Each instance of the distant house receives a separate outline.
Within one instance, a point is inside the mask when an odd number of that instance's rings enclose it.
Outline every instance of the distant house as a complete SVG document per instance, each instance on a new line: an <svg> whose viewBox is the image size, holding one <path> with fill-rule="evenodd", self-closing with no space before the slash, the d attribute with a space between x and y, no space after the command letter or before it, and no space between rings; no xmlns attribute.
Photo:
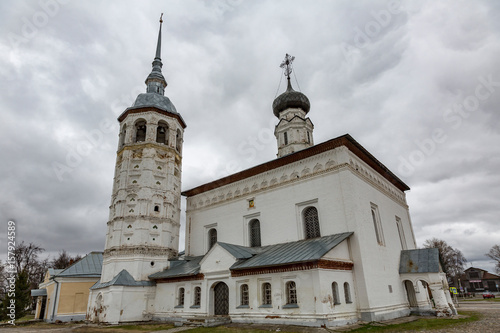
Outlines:
<svg viewBox="0 0 500 333"><path fill-rule="evenodd" d="M43 283L40 284L40 289L32 290L31 295L37 298L36 303L36 307L35 318L51 322L58 320L63 321L76 321L85 319L89 292L89 288L97 282L101 276L102 262L102 252L91 252L83 258L64 270L48 268Z"/></svg>
<svg viewBox="0 0 500 333"><path fill-rule="evenodd" d="M466 269L464 274L461 279L461 286L465 288L469 292L480 292L487 291L496 292L500 291L500 276L479 268L471 267Z"/></svg>

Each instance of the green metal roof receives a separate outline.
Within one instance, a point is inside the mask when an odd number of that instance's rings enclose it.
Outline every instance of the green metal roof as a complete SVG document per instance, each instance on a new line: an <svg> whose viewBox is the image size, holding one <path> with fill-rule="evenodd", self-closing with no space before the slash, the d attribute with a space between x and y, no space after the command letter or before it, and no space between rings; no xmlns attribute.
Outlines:
<svg viewBox="0 0 500 333"><path fill-rule="evenodd" d="M182 260L172 261L170 268L160 272L155 273L149 276L150 279L159 279L179 277L195 275L199 273L200 267L199 263L203 258L205 256L200 256L196 257L192 257L191 260Z"/></svg>
<svg viewBox="0 0 500 333"><path fill-rule="evenodd" d="M154 283L150 281L137 281L131 276L129 272L124 269L114 277L111 281L103 283L99 281L90 288L93 290L103 288L110 286L152 286Z"/></svg>
<svg viewBox="0 0 500 333"><path fill-rule="evenodd" d="M439 257L439 250L436 248L426 248L422 249L404 250L401 251L399 272L400 274L411 273L436 273L441 272L440 268Z"/></svg>
<svg viewBox="0 0 500 333"><path fill-rule="evenodd" d="M238 260L229 268L232 270L244 269L258 267L265 267L296 263L313 261L318 260L328 252L353 234L353 232L346 232L317 238L260 247L248 247L220 242L217 243ZM200 272L200 262L206 255L204 256L186 258L186 260L179 260L171 261L171 265L169 269L150 275L149 279L165 279L196 275Z"/></svg>
<svg viewBox="0 0 500 333"><path fill-rule="evenodd" d="M56 274L56 277L100 277L102 268L103 254L102 252L92 252L87 255L69 267Z"/></svg>
<svg viewBox="0 0 500 333"><path fill-rule="evenodd" d="M322 237L292 242L273 245L268 246L263 248L263 251L248 259L238 261L229 268L235 270L259 267L267 267L279 265L313 261L318 260L328 252L353 234L353 232L346 232L344 233L336 234Z"/></svg>

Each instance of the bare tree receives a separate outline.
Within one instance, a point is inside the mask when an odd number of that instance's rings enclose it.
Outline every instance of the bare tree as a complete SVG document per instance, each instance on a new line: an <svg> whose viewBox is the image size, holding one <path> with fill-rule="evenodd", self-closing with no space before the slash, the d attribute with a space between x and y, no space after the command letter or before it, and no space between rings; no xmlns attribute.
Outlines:
<svg viewBox="0 0 500 333"><path fill-rule="evenodd" d="M489 253L485 254L487 256L492 259L496 261L496 263L495 268L497 273L500 273L500 247L499 245L495 245L490 249Z"/></svg>
<svg viewBox="0 0 500 333"><path fill-rule="evenodd" d="M70 256L65 250L61 250L63 251L60 251L58 257L53 259L51 262L50 266L55 269L64 269L68 267L74 263L82 258L79 254L74 257Z"/></svg>
<svg viewBox="0 0 500 333"><path fill-rule="evenodd" d="M464 273L464 267L467 261L460 250L454 248L449 245L444 241L436 238L432 238L425 241L423 245L426 248L438 248L440 260L443 267L442 267L447 276L453 280L454 280Z"/></svg>
<svg viewBox="0 0 500 333"><path fill-rule="evenodd" d="M24 241L17 245L14 251L14 255L16 270L18 274L23 271L27 272L28 277L28 281L32 289L33 288L37 288L39 283L42 281L44 275L47 268L48 260L39 261L39 254L45 250L41 247L33 243L25 244Z"/></svg>

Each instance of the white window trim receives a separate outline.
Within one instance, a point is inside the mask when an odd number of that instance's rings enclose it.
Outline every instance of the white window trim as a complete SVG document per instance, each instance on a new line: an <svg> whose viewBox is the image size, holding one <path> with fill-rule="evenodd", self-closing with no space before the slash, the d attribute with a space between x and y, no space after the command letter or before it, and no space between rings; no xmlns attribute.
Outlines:
<svg viewBox="0 0 500 333"><path fill-rule="evenodd" d="M407 250L408 248L406 238L402 221L398 216L395 216L397 230L398 232L402 250Z"/></svg>
<svg viewBox="0 0 500 333"><path fill-rule="evenodd" d="M217 227L217 223L211 223L213 224L205 225L204 228L204 233L203 240L205 252L206 253L210 250L209 245L209 237L208 232L213 228L217 230L217 237L219 237L218 229Z"/></svg>
<svg viewBox="0 0 500 333"><path fill-rule="evenodd" d="M303 210L309 206L314 207L317 209L318 213L318 218L320 231L320 235L323 235L323 232L321 224L321 216L320 218L321 211L319 207L318 200L318 198L317 198L309 200L298 203L295 204L296 210L296 219L297 231L297 235L299 240L305 239L305 226L303 218Z"/></svg>
<svg viewBox="0 0 500 333"><path fill-rule="evenodd" d="M380 214L377 204L371 203L370 212L370 217L371 223L373 226L377 243L382 246L385 246L385 240L381 221ZM375 224L373 220L372 212L372 210L375 214ZM378 234L380 239L377 239L377 232Z"/></svg>
<svg viewBox="0 0 500 333"><path fill-rule="evenodd" d="M260 212L257 212L243 216L243 245L249 247L250 245L250 241L249 224L253 219L257 219L260 221L261 229L261 246L262 244L262 223L261 214Z"/></svg>

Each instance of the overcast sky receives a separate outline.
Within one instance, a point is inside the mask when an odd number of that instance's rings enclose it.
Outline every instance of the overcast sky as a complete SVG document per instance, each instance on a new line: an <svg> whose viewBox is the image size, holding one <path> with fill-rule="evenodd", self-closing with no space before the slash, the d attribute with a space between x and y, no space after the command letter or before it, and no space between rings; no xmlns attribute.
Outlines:
<svg viewBox="0 0 500 333"><path fill-rule="evenodd" d="M63 249L73 254L85 254L93 250L103 251L118 138L117 116L145 89L144 81L150 71L156 45L159 14L164 13L162 61L164 75L169 84L165 92L187 123L184 139L182 186L185 190L228 174L276 158L276 139L270 136L277 121L271 107L280 83L279 94L286 88L279 65L287 52L295 56L293 82L311 101L310 119L315 123L314 138L317 143L348 133L411 187L406 196L418 245L435 236L460 249L474 266L493 271L494 264L483 255L495 244L500 244L499 216L500 206L500 2L496 1L291 1L222 0L218 1L32 1L0 1L0 155L0 220L3 225L11 218L17 222L17 241L36 242L52 255ZM6 227L1 227L0 258L5 261Z"/></svg>

